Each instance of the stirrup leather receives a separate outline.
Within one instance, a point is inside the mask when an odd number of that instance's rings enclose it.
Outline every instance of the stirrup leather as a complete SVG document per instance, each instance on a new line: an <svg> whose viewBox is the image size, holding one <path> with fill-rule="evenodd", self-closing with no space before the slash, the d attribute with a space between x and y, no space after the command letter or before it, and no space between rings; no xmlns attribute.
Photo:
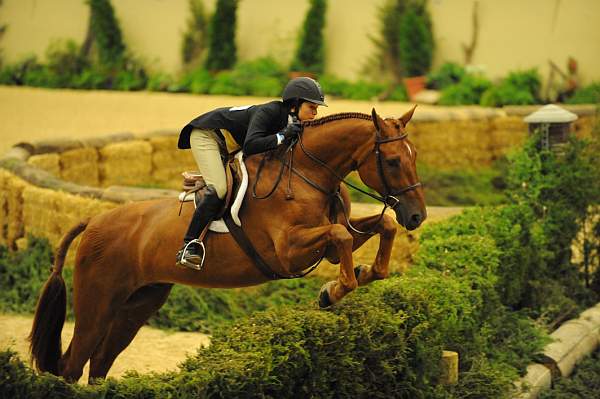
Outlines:
<svg viewBox="0 0 600 399"><path fill-rule="evenodd" d="M197 239L189 241L182 250L181 258L177 263L181 265L195 270L201 271L203 268L206 253L206 249L204 243ZM188 262L185 258L189 245L193 243L198 244L202 250L202 259L200 264L196 264L191 262Z"/></svg>

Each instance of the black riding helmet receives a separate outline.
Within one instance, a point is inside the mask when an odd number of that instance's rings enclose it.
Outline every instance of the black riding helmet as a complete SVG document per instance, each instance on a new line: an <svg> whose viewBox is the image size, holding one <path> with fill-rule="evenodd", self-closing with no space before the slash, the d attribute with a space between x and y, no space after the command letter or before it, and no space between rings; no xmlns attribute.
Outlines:
<svg viewBox="0 0 600 399"><path fill-rule="evenodd" d="M324 94L318 82L308 77L298 77L289 81L283 91L282 96L282 101L287 102L298 99L307 101L318 105L327 106L324 100Z"/></svg>

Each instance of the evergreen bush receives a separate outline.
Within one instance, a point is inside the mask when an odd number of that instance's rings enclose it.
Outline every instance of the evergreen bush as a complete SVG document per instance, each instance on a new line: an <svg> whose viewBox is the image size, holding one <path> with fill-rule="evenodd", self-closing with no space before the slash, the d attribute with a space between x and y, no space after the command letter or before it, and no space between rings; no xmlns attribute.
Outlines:
<svg viewBox="0 0 600 399"><path fill-rule="evenodd" d="M187 26L186 31L183 36L181 51L182 62L185 66L198 64L202 56L205 49L208 30L206 13L204 9L203 0L189 0L188 2L191 15L187 22Z"/></svg>
<svg viewBox="0 0 600 399"><path fill-rule="evenodd" d="M235 65L237 60L236 55L235 33L236 27L236 15L238 0L217 0L215 11L211 19L209 27L209 38L208 53L205 62L205 67L209 70L216 71L230 69Z"/></svg>
<svg viewBox="0 0 600 399"><path fill-rule="evenodd" d="M496 107L506 105L523 105L539 103L539 91L541 84L541 80L539 74L536 69L531 70L512 72L497 85L490 87L481 97L480 103L484 106Z"/></svg>
<svg viewBox="0 0 600 399"><path fill-rule="evenodd" d="M310 7L303 24L298 47L294 58L290 67L290 70L311 72L318 75L322 74L324 71L325 60L323 31L325 24L326 11L327 5L326 0L310 0Z"/></svg>
<svg viewBox="0 0 600 399"><path fill-rule="evenodd" d="M91 14L90 21L91 29L97 48L98 61L104 65L117 65L121 63L125 54L125 45L123 41L121 31L110 0L87 0L90 7Z"/></svg>
<svg viewBox="0 0 600 399"><path fill-rule="evenodd" d="M431 21L429 14L426 7L426 1L414 1L408 3L405 11L401 17L399 22L398 35L398 45L400 61L402 66L404 76L411 77L424 75L429 71L432 61L434 45Z"/></svg>
<svg viewBox="0 0 600 399"><path fill-rule="evenodd" d="M600 82L595 82L587 86L577 89L572 97L569 98L566 102L570 104L600 104Z"/></svg>
<svg viewBox="0 0 600 399"><path fill-rule="evenodd" d="M465 68L455 63L450 62L446 62L435 71L430 72L427 76L427 87L432 89L441 90L449 86L459 83L466 74Z"/></svg>
<svg viewBox="0 0 600 399"><path fill-rule="evenodd" d="M483 94L487 92L492 86L491 82L483 77L475 75L464 74L458 83L447 86L442 90L439 102L440 105L464 105L479 104Z"/></svg>

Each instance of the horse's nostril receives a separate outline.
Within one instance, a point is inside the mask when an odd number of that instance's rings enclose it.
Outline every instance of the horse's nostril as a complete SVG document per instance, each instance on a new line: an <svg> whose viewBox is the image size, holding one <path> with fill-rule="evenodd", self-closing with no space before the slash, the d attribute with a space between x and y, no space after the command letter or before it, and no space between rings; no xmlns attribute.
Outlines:
<svg viewBox="0 0 600 399"><path fill-rule="evenodd" d="M422 219L421 220L421 215L417 214L415 214L411 216L411 220L414 224L419 225L421 223Z"/></svg>

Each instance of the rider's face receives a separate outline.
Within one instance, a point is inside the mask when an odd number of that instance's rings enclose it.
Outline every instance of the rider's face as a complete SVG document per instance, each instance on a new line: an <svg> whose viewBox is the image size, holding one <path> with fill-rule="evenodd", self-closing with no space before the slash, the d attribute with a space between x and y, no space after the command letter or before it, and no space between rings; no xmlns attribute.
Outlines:
<svg viewBox="0 0 600 399"><path fill-rule="evenodd" d="M300 121L311 120L315 118L317 114L318 105L313 103L307 102L303 102L300 106L299 112L298 113L298 117Z"/></svg>

